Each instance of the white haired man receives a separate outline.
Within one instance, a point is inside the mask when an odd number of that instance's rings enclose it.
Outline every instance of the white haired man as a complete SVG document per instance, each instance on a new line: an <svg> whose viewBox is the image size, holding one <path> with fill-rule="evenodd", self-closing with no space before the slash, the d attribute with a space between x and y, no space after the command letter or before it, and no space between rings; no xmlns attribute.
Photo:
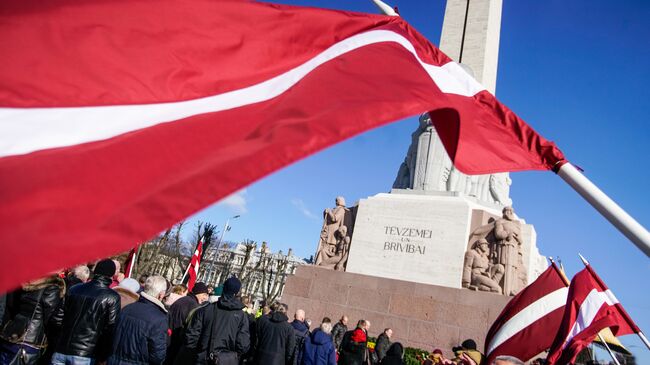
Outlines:
<svg viewBox="0 0 650 365"><path fill-rule="evenodd" d="M146 281L138 301L125 307L121 312L118 320L114 338L112 355L108 360L108 365L126 364L148 364L157 365L162 364L165 358L168 333L168 323L167 312L161 300L166 295L167 283L162 276L149 276Z"/></svg>

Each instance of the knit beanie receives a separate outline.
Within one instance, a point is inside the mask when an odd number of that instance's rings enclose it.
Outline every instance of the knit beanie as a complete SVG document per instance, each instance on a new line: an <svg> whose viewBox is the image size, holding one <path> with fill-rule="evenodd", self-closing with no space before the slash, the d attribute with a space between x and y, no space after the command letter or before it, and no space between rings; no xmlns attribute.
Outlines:
<svg viewBox="0 0 650 365"><path fill-rule="evenodd" d="M206 284L202 282L197 282L192 289L192 294L207 294L208 292L208 288Z"/></svg>
<svg viewBox="0 0 650 365"><path fill-rule="evenodd" d="M241 283L240 280L235 277L230 277L232 278L227 279L224 284L223 287L223 295L235 295L239 292L241 287Z"/></svg>
<svg viewBox="0 0 650 365"><path fill-rule="evenodd" d="M100 261L95 265L94 272L95 275L100 275L108 277L112 277L116 272L116 266L114 262L109 259L105 259Z"/></svg>

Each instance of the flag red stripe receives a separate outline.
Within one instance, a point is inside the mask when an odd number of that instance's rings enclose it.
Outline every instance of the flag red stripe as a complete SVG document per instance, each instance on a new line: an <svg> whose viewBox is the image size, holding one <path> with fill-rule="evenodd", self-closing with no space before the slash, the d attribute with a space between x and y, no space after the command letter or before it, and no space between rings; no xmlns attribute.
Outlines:
<svg viewBox="0 0 650 365"><path fill-rule="evenodd" d="M602 330L609 327L614 335L630 334L635 332L635 326L630 326L619 309L622 307L608 290L606 286L588 265L587 268L576 274L571 282L566 306L561 324L549 352L548 358L549 364L562 364L572 362L581 350L594 340L595 336Z"/></svg>
<svg viewBox="0 0 650 365"><path fill-rule="evenodd" d="M627 324L633 331L635 333L641 332L640 328L636 324L632 319L624 308L620 303L616 303L615 305L620 313L621 316L623 317ZM607 290L608 288L604 282L590 265L586 265L586 268L589 272L592 277L598 284L603 290Z"/></svg>
<svg viewBox="0 0 650 365"><path fill-rule="evenodd" d="M552 312L524 329L496 348L488 355L488 363L498 356L503 355L508 355L515 356L525 361L529 360L535 356L549 348L555 336L555 331L562 319L564 311L564 306Z"/></svg>
<svg viewBox="0 0 650 365"><path fill-rule="evenodd" d="M184 4L169 0L136 0L121 2L54 0L46 8L37 0L0 3L0 49L11 50L11 57L5 57L0 72L0 105L16 107L104 105L150 103L195 99L257 84L305 62L338 41L370 29L377 29L389 24L402 29L420 42L415 43L416 50L426 62L435 65L446 64L450 59L410 28L402 18L253 2L197 0ZM47 80L47 88L42 87L43 80ZM309 41L301 41L300 37L307 37Z"/></svg>
<svg viewBox="0 0 650 365"><path fill-rule="evenodd" d="M445 110L433 114L437 124L446 119L469 143L455 141L446 134L445 144L454 152L456 166L465 172L476 173L550 168L563 157L553 144L543 139L486 91L470 97L442 92L416 58L399 44L387 42L355 49L317 67L287 91L272 99L222 111L202 114L125 133L109 139L0 158L0 235L6 243L0 262L0 292L54 269L113 254L147 239L181 219L276 170L346 138L398 119L430 110ZM215 2L202 1L183 3L183 9L194 16L178 17L177 2L160 1L57 3L45 7L29 1L2 5L5 22L0 21L0 40L12 53L12 61L0 72L0 105L15 107L38 106L93 105L180 100L248 85L299 63L332 43L361 30L390 28L409 39L423 60L440 65L449 60L400 19L367 15L237 2L214 11L205 10ZM186 47L180 34L165 27L173 20L172 30L181 24L199 32ZM150 49L152 44L166 49L165 57L136 56L137 48ZM208 56L198 52L196 65L183 63L186 51L192 59L197 48L208 49ZM46 49L60 47L62 41L70 51L64 62L61 51L50 56ZM195 19L214 16L221 24L217 28ZM259 7L264 19L257 19L242 6ZM140 30L134 41L117 37L131 34L130 25ZM28 258L20 248L27 239L34 251ZM144 28L136 27L144 8L148 11ZM134 59L134 68L128 68L120 53ZM83 17L69 17L76 8L83 9ZM242 57L256 58L255 62L238 65ZM213 57L221 70L208 68ZM249 40L261 48L249 50ZM21 48L39 49L38 54ZM148 21L151 14L160 22ZM224 33L224 38L208 35ZM230 33L242 36L232 40ZM114 34L114 26L123 30ZM96 34L99 39L84 37Z"/></svg>
<svg viewBox="0 0 650 365"><path fill-rule="evenodd" d="M515 356L526 361L550 347L555 337L555 331L560 324L564 313L564 306L549 313L518 332L486 355L488 363L500 355L510 355ZM536 280L511 299L490 328L486 337L485 348L487 352L491 343L501 328L513 317L541 298L566 286L557 269L552 265L545 270Z"/></svg>

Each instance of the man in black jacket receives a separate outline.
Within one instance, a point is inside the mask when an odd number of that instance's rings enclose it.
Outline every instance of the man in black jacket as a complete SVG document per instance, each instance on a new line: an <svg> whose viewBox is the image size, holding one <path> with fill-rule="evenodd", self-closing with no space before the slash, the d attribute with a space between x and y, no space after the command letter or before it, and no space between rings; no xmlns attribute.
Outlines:
<svg viewBox="0 0 650 365"><path fill-rule="evenodd" d="M340 346L344 335L348 330L347 325L348 321L348 317L344 314L339 321L334 326L331 333L335 349L338 353L340 350Z"/></svg>
<svg viewBox="0 0 650 365"><path fill-rule="evenodd" d="M169 309L169 328L171 331L171 338L167 353L165 364L173 364L182 348L184 334L184 330L189 314L203 303L207 301L209 297L207 284L201 282L196 282L190 293L174 302Z"/></svg>
<svg viewBox="0 0 650 365"><path fill-rule="evenodd" d="M298 309L294 316L294 321L291 322L291 326L293 327L295 334L295 348L293 354L293 358L292 363L295 365L301 365L302 361L304 344L306 339L310 334L309 328L305 322L305 313L303 309Z"/></svg>
<svg viewBox="0 0 650 365"><path fill-rule="evenodd" d="M214 303L201 307L196 310L186 331L184 341L184 347L192 358L190 364L207 364L210 358L218 357L220 365L238 365L240 356L248 351L250 344L250 339L248 317L242 309L245 307L235 296L241 288L241 282L233 276L224 283L222 296Z"/></svg>
<svg viewBox="0 0 650 365"><path fill-rule="evenodd" d="M116 328L112 353L108 361L108 365L159 365L165 360L168 337L168 325L167 312L161 300L166 295L167 281L161 276L149 276L146 281L138 301L124 307L119 316Z"/></svg>
<svg viewBox="0 0 650 365"><path fill-rule="evenodd" d="M102 260L95 265L94 277L90 282L76 285L68 290L62 310L52 320L60 324L60 332L52 359L52 365L89 364L107 359L112 347L112 342L117 318L120 312L120 296L116 292L109 288L116 270L116 266L112 260Z"/></svg>
<svg viewBox="0 0 650 365"><path fill-rule="evenodd" d="M385 357L388 350L391 344L390 339L392 336L392 329L386 328L377 338L375 349L379 362Z"/></svg>
<svg viewBox="0 0 650 365"><path fill-rule="evenodd" d="M295 339L293 327L288 322L288 318L286 314L288 308L286 304L279 303L272 313L267 317L262 316L257 321L257 342L255 359L255 363L259 365L285 365L290 364L295 345Z"/></svg>

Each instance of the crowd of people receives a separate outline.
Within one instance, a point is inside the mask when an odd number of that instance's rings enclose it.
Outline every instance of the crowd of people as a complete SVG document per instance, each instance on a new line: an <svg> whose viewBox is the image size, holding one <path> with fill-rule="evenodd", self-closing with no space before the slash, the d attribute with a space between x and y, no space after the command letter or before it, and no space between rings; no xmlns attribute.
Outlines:
<svg viewBox="0 0 650 365"><path fill-rule="evenodd" d="M288 305L278 302L261 305L255 312L250 298L240 296L241 283L235 276L225 280L220 297L212 296L214 290L201 282L195 283L190 291L183 285L172 285L162 276L143 276L138 280L123 277L118 261L106 259L95 263L92 272L88 266L79 266L64 274L59 273L31 282L2 297L0 308L0 365L37 364L68 365L135 365L140 364L171 365L181 364L230 365L250 364L267 365L385 365L404 364L404 348L400 342L391 342L393 330L386 327L373 344L369 336L371 321L360 319L354 328L348 329L348 316L342 316L335 324L327 316L314 328L302 309L295 309L290 322ZM471 340L454 349L455 358L447 360L439 349L419 359L423 365L443 364L482 365L484 356L476 350L476 344ZM517 358L497 358L496 365L523 365Z"/></svg>

